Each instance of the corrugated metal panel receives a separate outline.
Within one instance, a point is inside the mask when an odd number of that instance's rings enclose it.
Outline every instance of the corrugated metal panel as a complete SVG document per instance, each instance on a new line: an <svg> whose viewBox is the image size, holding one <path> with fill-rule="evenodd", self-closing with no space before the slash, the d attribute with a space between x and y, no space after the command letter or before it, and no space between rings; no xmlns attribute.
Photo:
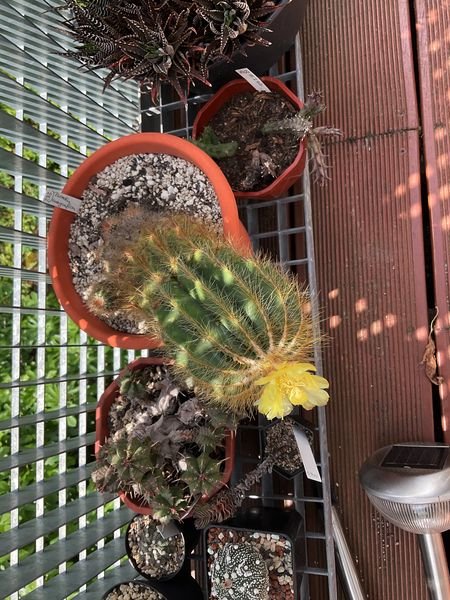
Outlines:
<svg viewBox="0 0 450 600"><path fill-rule="evenodd" d="M440 315L435 328L440 376L444 376L444 384L440 386L440 392L443 418L442 425L446 441L450 443L450 281L449 274L450 252L450 100L449 96L450 82L449 58L450 54L450 5L438 0L416 0L420 80L420 86L422 97L422 114L424 147L426 162L426 172L429 194L428 198L431 222L431 233L436 301Z"/></svg>
<svg viewBox="0 0 450 600"><path fill-rule="evenodd" d="M324 317L331 340L324 354L325 371L331 380L333 400L329 412L330 443L334 488L346 533L370 600L426 600L427 594L420 557L414 537L402 533L387 523L371 509L358 482L358 471L364 460L376 449L386 444L406 440L432 440L434 435L432 409L431 387L420 364L427 337L428 324L422 230L418 119L416 104L408 6L406 2L350 0L346 2L320 0L310 4L304 26L305 88L323 90L327 106L323 122L343 127L346 140L328 147L332 181L324 188L312 187L318 277Z"/></svg>

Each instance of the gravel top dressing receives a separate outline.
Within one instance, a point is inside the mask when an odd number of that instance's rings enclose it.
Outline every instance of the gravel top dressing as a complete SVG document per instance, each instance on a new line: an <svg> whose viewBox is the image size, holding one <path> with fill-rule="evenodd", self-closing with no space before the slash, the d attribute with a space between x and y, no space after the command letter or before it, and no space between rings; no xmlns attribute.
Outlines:
<svg viewBox="0 0 450 600"><path fill-rule="evenodd" d="M186 160L165 154L136 154L121 158L98 173L91 181L83 194L81 208L72 224L69 240L69 259L73 277L74 287L84 301L87 297L91 286L100 279L104 266L97 261L97 250L102 243L102 225L105 220L120 213L130 206L139 205L154 211L183 212L218 226L222 225L221 211L214 189L205 175L195 166ZM144 324L132 321L118 314L106 322L116 330L136 334L148 333Z"/></svg>
<svg viewBox="0 0 450 600"><path fill-rule="evenodd" d="M174 574L180 569L183 563L185 552L185 544L184 539L181 533L177 534L166 539L159 533L156 522L148 515L140 515L131 522L128 534L128 541L130 550L133 558L140 572L149 577L158 579L165 578Z"/></svg>
<svg viewBox="0 0 450 600"><path fill-rule="evenodd" d="M254 548L260 552L266 563L269 575L269 599L274 600L294 600L293 571L293 559L291 543L288 539L281 535L271 533L253 532L249 530L235 530L218 527L209 528L207 545L208 549L208 570L210 575L211 565L217 550L221 548L228 543L238 544L244 542L250 543ZM211 595L209 600L216 600L216 596Z"/></svg>
<svg viewBox="0 0 450 600"><path fill-rule="evenodd" d="M127 584L122 584L116 588L107 595L106 600L165 600L165 597L155 590L149 588L135 583L125 583Z"/></svg>

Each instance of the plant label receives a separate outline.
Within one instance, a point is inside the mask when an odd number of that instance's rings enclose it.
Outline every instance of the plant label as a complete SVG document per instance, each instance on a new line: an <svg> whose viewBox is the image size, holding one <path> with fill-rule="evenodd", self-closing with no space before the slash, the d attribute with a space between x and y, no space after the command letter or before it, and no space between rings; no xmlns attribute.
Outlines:
<svg viewBox="0 0 450 600"><path fill-rule="evenodd" d="M306 475L309 479L320 482L322 481L308 438L302 428L296 424L293 427L293 431L303 463Z"/></svg>
<svg viewBox="0 0 450 600"><path fill-rule="evenodd" d="M271 92L268 86L257 76L248 68L242 68L240 69L236 69L236 72L240 75L257 91Z"/></svg>
<svg viewBox="0 0 450 600"><path fill-rule="evenodd" d="M179 529L174 521L169 521L171 522L157 526L157 528L162 537L165 539L172 537L180 533Z"/></svg>
<svg viewBox="0 0 450 600"><path fill-rule="evenodd" d="M54 190L50 190L46 192L43 201L52 206L60 208L71 212L78 213L82 202L80 199L70 196Z"/></svg>

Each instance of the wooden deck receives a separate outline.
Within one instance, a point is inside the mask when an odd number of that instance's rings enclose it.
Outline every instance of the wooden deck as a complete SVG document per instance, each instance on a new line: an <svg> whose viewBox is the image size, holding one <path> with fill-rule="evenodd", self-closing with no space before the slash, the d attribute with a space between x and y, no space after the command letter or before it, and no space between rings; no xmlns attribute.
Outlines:
<svg viewBox="0 0 450 600"><path fill-rule="evenodd" d="M324 370L333 387L328 414L332 474L337 505L366 590L370 600L427 600L427 591L416 540L385 522L370 506L358 482L358 471L365 458L382 445L405 441L450 440L450 402L447 390L450 382L450 318L448 269L450 218L449 70L450 42L450 3L439 0L344 0L311 0L301 34L306 90L322 90L328 107L321 123L341 127L346 137L328 148L332 180L324 187L313 186L313 207L320 301L330 342L324 351ZM445 378L439 389L428 381L421 363L435 304L440 308L436 334L440 374Z"/></svg>

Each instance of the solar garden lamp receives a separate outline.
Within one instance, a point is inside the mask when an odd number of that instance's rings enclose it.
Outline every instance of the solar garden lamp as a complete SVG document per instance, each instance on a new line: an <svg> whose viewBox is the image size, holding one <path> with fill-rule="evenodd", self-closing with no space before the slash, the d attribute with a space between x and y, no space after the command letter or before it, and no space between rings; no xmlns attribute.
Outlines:
<svg viewBox="0 0 450 600"><path fill-rule="evenodd" d="M363 465L359 475L361 484L375 508L389 521L400 528L418 535L431 600L450 600L450 587L448 567L441 533L450 529L450 446L436 443L403 443L384 447L375 452Z"/></svg>

